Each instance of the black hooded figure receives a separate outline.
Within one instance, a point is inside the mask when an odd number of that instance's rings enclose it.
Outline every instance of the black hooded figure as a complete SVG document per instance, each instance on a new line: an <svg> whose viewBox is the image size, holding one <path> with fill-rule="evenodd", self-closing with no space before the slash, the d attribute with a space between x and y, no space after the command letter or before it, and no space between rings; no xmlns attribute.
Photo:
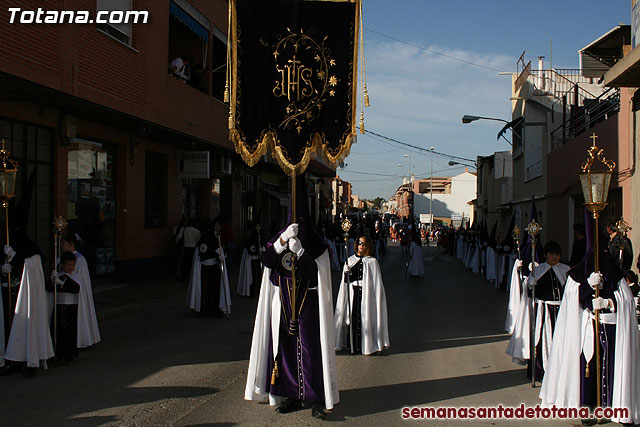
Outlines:
<svg viewBox="0 0 640 427"><path fill-rule="evenodd" d="M29 237L26 232L27 228L32 193L35 182L35 170L31 175L14 209L10 209L9 220L9 229L10 237L9 241L11 249L7 251L14 255L5 254L4 259L8 256L12 259L3 267L1 279L2 285L2 294L5 334L5 345L8 340L10 331L9 310L9 300L7 284L7 276L6 272L10 270L11 286L11 308L15 311L16 305L25 259L37 254L40 255L43 266L44 264L44 255L40 249ZM3 226L2 231L2 246L5 246L7 241Z"/></svg>
<svg viewBox="0 0 640 427"><path fill-rule="evenodd" d="M497 278L498 290L501 292L506 292L511 279L511 272L513 268L514 256L515 251L513 239L513 231L515 224L515 212L513 212L510 222L504 233L504 238L501 242L497 244L496 250L498 257L498 267Z"/></svg>
<svg viewBox="0 0 640 427"><path fill-rule="evenodd" d="M29 237L26 232L29 215L29 210L35 178L35 170L31 175L16 207L10 216L10 246L5 246L4 251L9 260L2 267L4 283L7 279L6 273L10 272L12 291L12 313L8 312L8 304L4 306L5 319L9 320L9 314L13 317L9 333L4 336L8 337L5 358L14 363L5 373L11 373L26 362L28 375L34 375L38 367L46 367L46 360L54 355L49 326L48 311L43 270L44 257L41 251ZM3 283L3 302L8 292ZM6 234L2 240L6 243Z"/></svg>
<svg viewBox="0 0 640 427"><path fill-rule="evenodd" d="M268 396L271 404L281 403L277 410L282 413L290 412L301 409L304 403L313 406L313 416L323 417L325 407L330 410L338 400L337 382L335 367L335 335L333 323L333 305L328 251L325 243L315 228L309 212L304 174L296 177L296 219L292 217L291 210L286 226L269 241L261 258L265 268L263 275L253 336L245 400L263 400ZM295 270L295 303L292 311L293 283L293 270Z"/></svg>

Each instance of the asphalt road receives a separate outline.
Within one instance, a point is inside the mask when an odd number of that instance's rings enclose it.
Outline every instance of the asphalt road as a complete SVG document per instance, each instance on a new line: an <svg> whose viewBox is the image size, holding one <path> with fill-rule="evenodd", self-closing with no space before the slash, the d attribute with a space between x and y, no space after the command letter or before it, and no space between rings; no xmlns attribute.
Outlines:
<svg viewBox="0 0 640 427"><path fill-rule="evenodd" d="M536 406L538 389L532 389L523 368L514 364L505 353L508 337L503 330L508 295L496 292L488 282L474 275L453 257L441 255L436 248L424 248L426 275L422 278L408 278L405 269L406 255L397 247L391 247L381 264L388 302L391 348L381 355L369 357L338 353L340 402L324 421L312 419L310 409L282 416L267 405L243 400L251 337L257 299L235 297L231 320L197 317L184 306L184 290L176 286L175 295L169 301L144 310L133 307L128 313L101 322L102 343L83 351L72 366L54 366L30 379L18 374L0 377L0 424L22 426L161 426L320 425L324 423L344 423L350 425L405 425L402 415L402 407L455 407ZM476 420L465 422L469 425L538 425L542 422L498 419ZM542 423L546 425L580 425L579 420L558 420ZM459 425L461 420L429 420L430 425ZM339 274L334 272L334 290L337 294Z"/></svg>

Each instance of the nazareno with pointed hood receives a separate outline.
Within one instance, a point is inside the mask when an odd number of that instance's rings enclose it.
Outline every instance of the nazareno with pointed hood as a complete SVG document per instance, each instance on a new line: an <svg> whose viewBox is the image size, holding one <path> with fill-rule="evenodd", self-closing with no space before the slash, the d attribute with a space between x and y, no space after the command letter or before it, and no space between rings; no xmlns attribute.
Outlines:
<svg viewBox="0 0 640 427"><path fill-rule="evenodd" d="M526 229L527 223L522 231L523 235L521 243L521 252L523 264L522 270L524 275L529 275L529 265L532 259L532 239ZM540 264L544 261L543 244L540 235L538 235L536 241L535 261ZM529 222L530 223L534 220L539 224L534 196L532 196L530 205Z"/></svg>
<svg viewBox="0 0 640 427"><path fill-rule="evenodd" d="M296 214L294 219L291 209L286 226L271 238L262 257L264 267L253 335L245 393L246 400L262 400L268 397L271 404L276 405L286 398L296 401L323 403L330 410L339 400L335 360L335 334L333 322L333 305L329 257L326 244L315 228L309 212L304 174L296 178ZM293 223L299 224L297 236L304 250L296 261L292 260L290 249L281 247L277 241L285 230ZM292 262L295 266L296 284L296 298L295 303L297 327L292 329L291 301L292 293Z"/></svg>

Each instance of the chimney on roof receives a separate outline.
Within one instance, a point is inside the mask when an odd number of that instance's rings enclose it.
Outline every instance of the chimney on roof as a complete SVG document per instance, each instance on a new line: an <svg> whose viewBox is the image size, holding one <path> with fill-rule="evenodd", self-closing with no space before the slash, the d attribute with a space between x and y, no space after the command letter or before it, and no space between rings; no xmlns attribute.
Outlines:
<svg viewBox="0 0 640 427"><path fill-rule="evenodd" d="M469 172L469 168L467 167L465 167L465 173L468 173Z"/></svg>

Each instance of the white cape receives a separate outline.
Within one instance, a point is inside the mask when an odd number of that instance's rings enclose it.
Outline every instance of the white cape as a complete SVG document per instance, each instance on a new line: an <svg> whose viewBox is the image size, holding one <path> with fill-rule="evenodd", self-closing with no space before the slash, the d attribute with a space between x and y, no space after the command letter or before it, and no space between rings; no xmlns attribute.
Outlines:
<svg viewBox="0 0 640 427"><path fill-rule="evenodd" d="M237 289L237 294L243 296L250 296L251 290L251 286L253 282L252 263L252 258L246 248L244 248L242 254L239 273Z"/></svg>
<svg viewBox="0 0 640 427"><path fill-rule="evenodd" d="M410 259L408 269L410 275L413 276L422 277L424 274L424 259L423 255L422 246L417 245L416 243L412 241L409 247L409 253Z"/></svg>
<svg viewBox="0 0 640 427"><path fill-rule="evenodd" d="M331 269L336 271L340 270L340 263L338 259L338 256L336 248L334 241L325 238L325 242L329 248L330 250L330 261Z"/></svg>
<svg viewBox="0 0 640 427"><path fill-rule="evenodd" d="M532 298L528 296L527 287L527 282L528 278L523 280L520 292L520 303L515 316L516 321L513 328L513 332L507 348L506 353L512 356L515 362L520 363L530 358L530 320L532 305ZM535 327L535 338L536 345L541 338L542 340L542 355L543 366L546 370L547 359L550 352L553 333L551 329L550 313L546 304L554 304L553 302L547 303L544 301L536 300ZM545 262L535 268L535 275L536 279L540 278L551 268L552 268L559 281L564 285L570 267L564 264L557 264L552 267ZM513 275L517 284L517 270L514 264L514 270ZM515 289L514 280L512 278L512 293L516 294ZM545 317L544 330L542 330L542 318Z"/></svg>
<svg viewBox="0 0 640 427"><path fill-rule="evenodd" d="M549 362L539 395L544 406L573 407L580 407L580 383L581 375L579 363L583 337L582 329L583 317L586 311L580 308L579 299L579 284L569 277L565 287L564 297L558 315ZM623 278L618 284L618 289L614 292L617 304L616 319L616 344L615 353L612 408L629 408L629 418L613 418L612 421L622 423L640 423L640 396L639 347L640 341L633 297L626 282Z"/></svg>
<svg viewBox="0 0 640 427"><path fill-rule="evenodd" d="M101 341L100 335L94 303L91 281L87 262L83 255L75 250L76 261L74 273L81 279L78 302L77 339L77 348L83 348L91 346Z"/></svg>
<svg viewBox="0 0 640 427"><path fill-rule="evenodd" d="M27 367L41 367L47 369L46 360L54 356L54 352L49 327L47 300L45 293L44 275L42 268L40 255L37 254L25 259L20 289L18 293L14 316L5 356L6 360L21 362L27 362Z"/></svg>
<svg viewBox="0 0 640 427"><path fill-rule="evenodd" d="M379 264L374 257L362 257L363 267L363 277L360 283L362 287L361 320L362 340L361 347L363 355L368 355L390 347L388 331L388 321L386 297ZM354 292L344 279L347 269L345 264L336 304L334 320L336 335L336 349L341 349L347 345L345 325L349 325L351 309L353 305ZM354 255L348 259L348 265L350 269L361 259Z"/></svg>
<svg viewBox="0 0 640 427"><path fill-rule="evenodd" d="M505 324L505 330L511 335L514 331L515 323L518 318L521 305L521 301L522 285L517 267L514 262L511 274L509 293L509 298L507 314Z"/></svg>
<svg viewBox="0 0 640 427"><path fill-rule="evenodd" d="M191 309L197 312L201 312L201 267L198 247L197 246L194 254L187 293L187 306ZM218 307L224 314L231 314L231 300L226 263L226 259L222 261L224 275L221 271L219 300L220 302Z"/></svg>
<svg viewBox="0 0 640 427"><path fill-rule="evenodd" d="M271 269L265 267L263 274L260 294L254 327L244 399L249 400L265 401L268 396L270 405L277 405L282 398L271 394L267 395L265 387L271 374L268 370L269 344L271 338L273 349L278 347L281 307L281 301L278 287L272 285L270 280ZM320 327L320 337L322 358L325 405L327 409L332 409L335 404L339 402L339 395L337 383L337 369L336 365L334 328L332 323L333 317L333 305L329 255L326 250L322 255L315 260L318 268L318 294Z"/></svg>

